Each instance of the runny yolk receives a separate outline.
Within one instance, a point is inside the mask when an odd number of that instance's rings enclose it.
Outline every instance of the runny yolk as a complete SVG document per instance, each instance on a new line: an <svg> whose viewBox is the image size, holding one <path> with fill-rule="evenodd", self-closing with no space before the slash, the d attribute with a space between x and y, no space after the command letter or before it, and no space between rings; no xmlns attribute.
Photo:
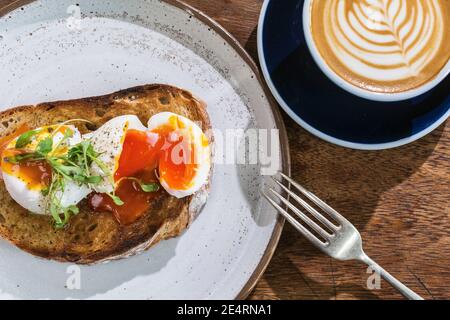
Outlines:
<svg viewBox="0 0 450 320"><path fill-rule="evenodd" d="M47 162L43 161L28 161L17 164L11 163L4 159L1 165L2 171L10 175L18 178L27 184L27 188L31 190L41 190L49 186L52 176L52 170L50 166ZM2 154L2 158L6 158L20 154L21 153L14 149L6 149Z"/></svg>
<svg viewBox="0 0 450 320"><path fill-rule="evenodd" d="M7 147L10 142L24 133L29 131L32 129L26 124L22 124L16 131L11 134L0 139L0 163L2 171L18 178L27 184L27 188L31 190L41 190L50 185L52 174L51 166L46 161L27 161L15 164L7 161L6 158L18 155L23 151L15 149L7 149ZM59 132L64 133L66 129L65 127L59 128ZM47 127L48 133L50 133L51 127Z"/></svg>
<svg viewBox="0 0 450 320"><path fill-rule="evenodd" d="M112 212L121 225L126 225L131 224L143 215L151 206L151 201L159 196L159 191L155 193L147 193L143 192L140 186L136 181L130 180L122 180L119 185L116 191L116 196L120 197L124 204L121 206L116 205L108 195L97 193L90 194L89 205L94 211L101 212L107 211Z"/></svg>
<svg viewBox="0 0 450 320"><path fill-rule="evenodd" d="M116 205L108 195L96 193L92 194L89 199L89 203L92 209L97 212L108 211L113 213L118 221L124 225L130 224L139 218L150 208L151 200L158 196L159 192L146 193L141 188L137 181L126 179L128 177L134 177L138 179L143 183L157 183L157 179L154 172L157 167L158 151L162 146L162 142L158 135L153 134L131 129L127 131L117 169L113 178L118 184L115 194L125 203L120 206Z"/></svg>
<svg viewBox="0 0 450 320"><path fill-rule="evenodd" d="M121 224L126 225L133 223L149 210L152 201L161 194L162 190L155 192L144 192L135 180L125 179L129 177L137 178L144 184L159 182L155 172L158 168L160 178L171 188L179 190L185 190L190 187L195 177L197 165L194 160L194 147L192 141L187 141L182 137L173 136L174 130L181 128L179 123L168 122L170 123L149 132L130 129L126 134L114 179L118 184L115 193L125 203L120 206L116 205L108 195L95 193L90 196L89 203L92 209L98 212L107 211L112 212Z"/></svg>
<svg viewBox="0 0 450 320"><path fill-rule="evenodd" d="M159 152L163 147L164 141L156 134L132 129L127 131L124 142L117 169L114 177L115 181L119 181L121 178L128 177L133 177L144 169L152 171L157 168Z"/></svg>
<svg viewBox="0 0 450 320"><path fill-rule="evenodd" d="M185 124L178 120L179 117L171 116L168 123L151 131L158 134L165 141L164 146L159 153L159 174L162 181L170 188L176 190L186 190L192 187L198 165L195 156L195 147L194 143L189 136L177 136L175 129L185 129Z"/></svg>
<svg viewBox="0 0 450 320"><path fill-rule="evenodd" d="M0 138L0 162L2 171L10 175L17 177L27 184L27 187L32 190L41 190L50 184L52 173L51 167L47 163L42 161L26 162L19 164L15 164L5 161L4 158L17 155L21 153L14 149L6 150L9 143L17 137L32 129L26 124L22 124L19 128L10 135Z"/></svg>
<svg viewBox="0 0 450 320"><path fill-rule="evenodd" d="M6 148L9 143L13 140L31 129L25 122L24 124L23 124L19 127L11 134L7 136L3 137L0 138L0 156ZM0 157L0 165L2 160Z"/></svg>

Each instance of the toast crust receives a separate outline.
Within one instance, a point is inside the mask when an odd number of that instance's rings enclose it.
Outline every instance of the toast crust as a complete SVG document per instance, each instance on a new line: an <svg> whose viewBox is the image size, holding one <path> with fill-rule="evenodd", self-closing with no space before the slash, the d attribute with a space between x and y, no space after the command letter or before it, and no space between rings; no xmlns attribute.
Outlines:
<svg viewBox="0 0 450 320"><path fill-rule="evenodd" d="M205 203L209 192L210 182L194 195L181 199L174 198L164 191L153 201L151 207L145 215L129 226L120 225L110 213L92 213L84 199L80 204L80 213L72 218L65 229L57 230L53 227L52 217L30 214L12 199L6 189L4 183L0 180L0 236L29 253L45 258L65 262L88 264L103 262L128 257L146 250L160 241L180 235L197 216ZM167 111L179 114L201 124L202 129L207 135L213 149L213 138L210 133L211 125L206 109L206 104L185 90L164 84L152 84L126 89L108 95L72 100L43 103L33 106L22 106L0 112L0 137L10 134L25 122L30 127L35 128L72 119L81 118L89 120L93 123L77 125L81 133L87 133L95 130L109 120L117 116L134 113L145 124L153 114Z"/></svg>

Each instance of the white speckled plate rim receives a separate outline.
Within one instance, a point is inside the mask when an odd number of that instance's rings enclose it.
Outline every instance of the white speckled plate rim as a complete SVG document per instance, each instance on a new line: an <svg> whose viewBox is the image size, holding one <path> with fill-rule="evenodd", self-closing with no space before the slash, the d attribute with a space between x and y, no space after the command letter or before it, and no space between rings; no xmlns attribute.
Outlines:
<svg viewBox="0 0 450 320"><path fill-rule="evenodd" d="M280 155L282 171L289 173L290 165L287 137L281 117L263 82L256 66L238 42L221 27L201 12L175 0L161 1L154 0L121 2L116 0L103 2L77 1L83 15L83 31L59 28L67 23L62 14L73 2L52 0L32 2L24 0L0 9L0 61L6 61L0 71L7 76L0 80L0 109L17 105L103 94L139 84L158 82L173 84L188 89L208 103L214 128L279 128L282 148ZM56 263L33 257L0 240L0 298L77 298L174 299L178 298L215 299L246 298L264 271L277 245L284 221L257 194L262 180L256 176L257 168L228 168L216 166L210 199L198 220L180 237L163 242L148 252L136 257L100 266L81 267L85 287L78 291L69 291L65 284L67 264ZM234 183L241 192L231 190ZM43 60L53 57L52 63ZM105 44L109 50L105 53Z"/></svg>

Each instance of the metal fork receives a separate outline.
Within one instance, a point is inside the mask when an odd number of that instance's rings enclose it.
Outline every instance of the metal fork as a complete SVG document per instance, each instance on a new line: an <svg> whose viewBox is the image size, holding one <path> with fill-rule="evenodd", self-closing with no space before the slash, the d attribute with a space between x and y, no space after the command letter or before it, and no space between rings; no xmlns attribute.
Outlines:
<svg viewBox="0 0 450 320"><path fill-rule="evenodd" d="M381 267L364 253L362 246L362 240L359 232L352 224L340 214L312 193L308 191L288 176L280 172L281 177L283 178L298 190L303 195L334 220L334 223L320 213L299 196L277 179L271 177L274 182L290 196L286 198L270 186L269 191L277 200L262 191L263 196L303 235L313 244L322 251L332 257L338 260L357 260L366 264L379 274L405 297L412 300L423 300L423 298L407 287ZM280 205L282 203L287 207L304 223L317 233L322 239L316 236ZM293 199L305 210L328 229L325 229L304 213L296 206L292 204L289 198Z"/></svg>

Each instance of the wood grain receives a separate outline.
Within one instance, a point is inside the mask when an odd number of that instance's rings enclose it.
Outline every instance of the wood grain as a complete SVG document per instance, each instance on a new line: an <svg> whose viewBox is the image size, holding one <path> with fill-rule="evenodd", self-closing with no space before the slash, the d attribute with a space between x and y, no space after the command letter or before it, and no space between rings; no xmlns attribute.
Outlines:
<svg viewBox="0 0 450 320"><path fill-rule="evenodd" d="M363 237L366 251L370 256L407 285L427 299L450 299L450 206L450 124L443 125L428 136L410 145L391 150L369 152L352 150L332 145L309 134L284 114L285 122L288 130L291 152L293 177L328 202L356 225ZM402 299L400 295L385 282L381 282L381 289L369 291L365 285L369 275L365 266L352 262L339 262L326 257L311 245L290 226L286 225L277 250L268 268L251 295L250 299ZM188 3L208 14L233 34L257 61L256 30L262 0L184 0Z"/></svg>
<svg viewBox="0 0 450 320"><path fill-rule="evenodd" d="M329 144L309 134L284 114L290 141L293 177L328 202L356 225L365 241L366 252L400 280L427 299L450 299L450 206L450 126L448 122L420 141L397 149L371 152L351 150ZM367 278L366 267L353 262L339 262L326 257L314 248L291 227L286 225L277 250L268 268L251 295L250 299L402 299L400 295L385 282L381 282L381 289L369 291L366 287ZM256 41L256 28L262 0L184 0L189 4L203 11L221 24L237 38L257 62ZM0 6L12 1L0 0Z"/></svg>

